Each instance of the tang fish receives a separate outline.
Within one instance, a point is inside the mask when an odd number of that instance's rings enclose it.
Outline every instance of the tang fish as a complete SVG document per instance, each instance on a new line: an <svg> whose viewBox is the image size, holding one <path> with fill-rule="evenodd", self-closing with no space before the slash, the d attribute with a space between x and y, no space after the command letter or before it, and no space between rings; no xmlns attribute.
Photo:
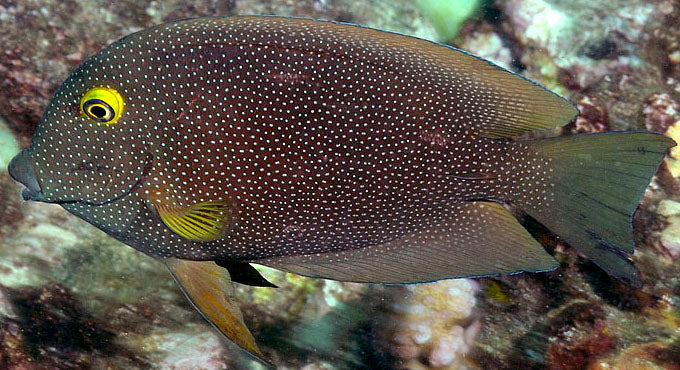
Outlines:
<svg viewBox="0 0 680 370"><path fill-rule="evenodd" d="M630 218L666 151L676 143L661 135L644 131L581 135L532 140L524 133L566 125L579 113L571 103L537 84L461 50L417 38L341 23L288 18L243 16L194 19L159 25L124 37L83 62L59 88L41 120L30 145L13 159L8 169L13 178L24 185L24 199L58 204L131 247L162 260L201 313L226 336L257 357L263 357L231 297L231 281L260 286L272 286L248 263L256 263L307 276L357 282L404 283L553 270L559 265L507 210L509 206L526 212L613 276L639 287L642 280L629 257L633 250Z"/></svg>

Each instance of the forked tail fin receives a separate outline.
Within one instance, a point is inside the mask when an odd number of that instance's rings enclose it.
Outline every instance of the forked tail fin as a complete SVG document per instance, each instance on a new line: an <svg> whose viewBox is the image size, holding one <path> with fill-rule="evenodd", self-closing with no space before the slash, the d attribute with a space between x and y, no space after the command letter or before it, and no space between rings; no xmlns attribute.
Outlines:
<svg viewBox="0 0 680 370"><path fill-rule="evenodd" d="M675 145L674 141L662 135L648 132L620 132L551 138L537 141L530 146L544 156L551 159L554 170L551 183L555 200L547 206L539 207L525 206L527 212L610 274L636 287L642 286L639 273L628 256L634 252L631 224L632 217L647 186L669 148Z"/></svg>

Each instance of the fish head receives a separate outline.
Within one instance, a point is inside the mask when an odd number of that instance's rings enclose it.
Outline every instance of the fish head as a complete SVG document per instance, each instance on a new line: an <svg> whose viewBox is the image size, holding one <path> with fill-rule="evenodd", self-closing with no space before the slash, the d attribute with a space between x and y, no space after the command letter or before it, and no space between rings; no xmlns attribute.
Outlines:
<svg viewBox="0 0 680 370"><path fill-rule="evenodd" d="M142 92L144 83L140 65L129 50L123 54L119 41L91 57L75 70L60 87L49 104L38 125L30 146L18 154L9 165L9 175L25 186L22 194L24 199L55 203L82 202L94 205L99 205L114 201L129 193L142 182L153 156L150 151L152 134L148 127L152 119L145 106L148 102Z"/></svg>

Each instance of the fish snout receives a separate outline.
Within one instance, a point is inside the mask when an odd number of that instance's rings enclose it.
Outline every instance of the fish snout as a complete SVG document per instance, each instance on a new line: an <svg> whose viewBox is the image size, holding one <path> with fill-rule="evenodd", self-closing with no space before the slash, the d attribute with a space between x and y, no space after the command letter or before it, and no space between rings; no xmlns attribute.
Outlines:
<svg viewBox="0 0 680 370"><path fill-rule="evenodd" d="M8 167L8 171L11 177L25 187L22 193L23 200L40 200L42 197L42 190L38 181L34 167L29 161L24 152L23 152L12 159Z"/></svg>

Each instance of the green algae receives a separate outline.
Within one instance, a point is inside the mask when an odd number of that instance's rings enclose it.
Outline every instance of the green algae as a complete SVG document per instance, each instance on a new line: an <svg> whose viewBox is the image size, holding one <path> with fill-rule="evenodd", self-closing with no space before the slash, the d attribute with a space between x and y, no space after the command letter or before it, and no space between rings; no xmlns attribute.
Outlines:
<svg viewBox="0 0 680 370"><path fill-rule="evenodd" d="M438 35L438 41L445 42L453 40L457 35L460 29L465 22L479 11L481 1L477 0L418 0L416 3L423 13L423 14L431 23L434 27Z"/></svg>

